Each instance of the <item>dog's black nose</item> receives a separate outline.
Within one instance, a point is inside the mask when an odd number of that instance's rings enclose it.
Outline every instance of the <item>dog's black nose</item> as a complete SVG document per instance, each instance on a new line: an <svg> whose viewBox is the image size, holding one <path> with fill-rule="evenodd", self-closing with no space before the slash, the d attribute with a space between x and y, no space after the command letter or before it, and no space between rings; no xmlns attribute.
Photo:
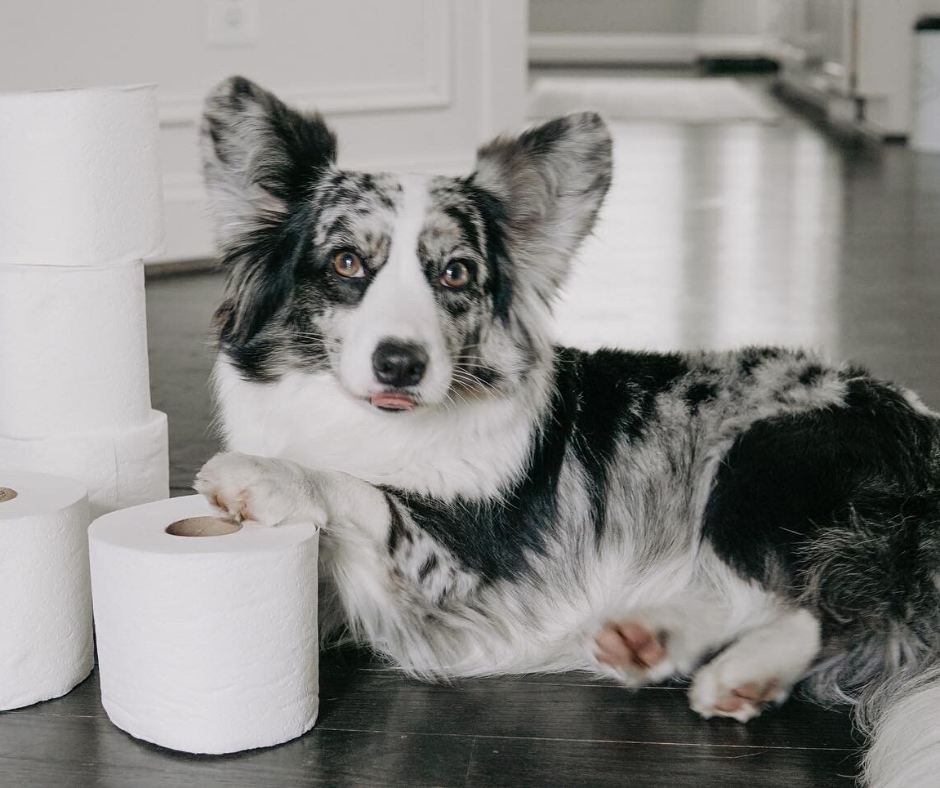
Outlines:
<svg viewBox="0 0 940 788"><path fill-rule="evenodd" d="M425 350L416 344L393 340L384 340L377 347L372 358L372 363L375 376L379 382L398 388L417 385L423 377L427 366L428 356Z"/></svg>

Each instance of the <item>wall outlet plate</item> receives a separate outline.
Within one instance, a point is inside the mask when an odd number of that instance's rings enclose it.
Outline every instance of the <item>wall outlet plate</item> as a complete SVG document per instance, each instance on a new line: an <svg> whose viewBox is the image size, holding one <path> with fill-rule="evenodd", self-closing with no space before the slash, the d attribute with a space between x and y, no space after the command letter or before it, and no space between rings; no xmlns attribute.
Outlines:
<svg viewBox="0 0 940 788"><path fill-rule="evenodd" d="M260 31L260 0L207 0L207 20L208 42L211 46L227 47L251 46L258 42Z"/></svg>

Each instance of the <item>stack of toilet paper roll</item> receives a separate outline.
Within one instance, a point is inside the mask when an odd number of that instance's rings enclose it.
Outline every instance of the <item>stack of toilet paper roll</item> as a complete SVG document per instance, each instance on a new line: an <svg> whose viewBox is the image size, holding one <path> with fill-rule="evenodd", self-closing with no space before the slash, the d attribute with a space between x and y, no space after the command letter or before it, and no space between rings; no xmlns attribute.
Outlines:
<svg viewBox="0 0 940 788"><path fill-rule="evenodd" d="M152 86L125 88L101 88L0 95L0 461L5 466L72 477L87 485L93 515L168 496L167 424L165 415L150 408L143 258L160 250L163 242L162 202L157 147L158 125Z"/></svg>

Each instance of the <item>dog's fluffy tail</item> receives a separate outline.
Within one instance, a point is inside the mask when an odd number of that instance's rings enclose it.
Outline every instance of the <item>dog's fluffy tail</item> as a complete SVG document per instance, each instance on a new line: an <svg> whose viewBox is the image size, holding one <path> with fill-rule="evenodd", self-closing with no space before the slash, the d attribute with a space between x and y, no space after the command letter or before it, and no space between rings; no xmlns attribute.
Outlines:
<svg viewBox="0 0 940 788"><path fill-rule="evenodd" d="M854 703L857 724L871 743L864 758L864 784L873 788L937 788L940 784L940 491L929 490L920 495L898 496L889 489L861 500L849 511L844 522L827 529L806 549L804 578L807 601L833 629L835 642L843 641L847 648L818 666L804 684L806 693L824 703Z"/></svg>
<svg viewBox="0 0 940 788"><path fill-rule="evenodd" d="M871 738L871 744L864 758L864 784L876 788L936 788L940 783L940 655L936 655L934 664L916 671L906 670L884 683L859 701L856 712L859 724Z"/></svg>

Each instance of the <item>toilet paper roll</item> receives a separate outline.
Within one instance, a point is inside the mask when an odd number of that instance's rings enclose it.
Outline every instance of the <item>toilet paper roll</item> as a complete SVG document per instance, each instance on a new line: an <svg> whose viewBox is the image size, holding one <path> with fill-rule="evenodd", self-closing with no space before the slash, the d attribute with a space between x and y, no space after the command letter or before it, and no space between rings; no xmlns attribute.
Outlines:
<svg viewBox="0 0 940 788"><path fill-rule="evenodd" d="M90 518L86 491L79 482L61 477L0 469L0 711L17 708L64 695L90 674L94 662L87 540Z"/></svg>
<svg viewBox="0 0 940 788"><path fill-rule="evenodd" d="M146 420L139 426L115 432L78 433L33 440L0 436L0 456L4 464L37 472L58 474L79 480L87 487L92 517L121 508L166 498L169 493L169 479L167 417L160 411L150 411Z"/></svg>
<svg viewBox="0 0 940 788"><path fill-rule="evenodd" d="M153 85L0 94L0 264L109 265L137 261L160 250L163 243L163 207L158 152L158 122Z"/></svg>
<svg viewBox="0 0 940 788"><path fill-rule="evenodd" d="M218 754L274 745L299 736L313 726L318 710L317 572L318 532L313 525L295 524L269 528L247 525L241 527L212 518L212 508L198 495L118 511L97 519L89 530L92 589L103 707L114 724L137 737L165 747L195 753Z"/></svg>
<svg viewBox="0 0 940 788"><path fill-rule="evenodd" d="M56 268L33 266L0 266L0 435L16 438L39 438L55 434L122 429L144 423L150 411L150 402L143 264L139 263L118 268Z"/></svg>

